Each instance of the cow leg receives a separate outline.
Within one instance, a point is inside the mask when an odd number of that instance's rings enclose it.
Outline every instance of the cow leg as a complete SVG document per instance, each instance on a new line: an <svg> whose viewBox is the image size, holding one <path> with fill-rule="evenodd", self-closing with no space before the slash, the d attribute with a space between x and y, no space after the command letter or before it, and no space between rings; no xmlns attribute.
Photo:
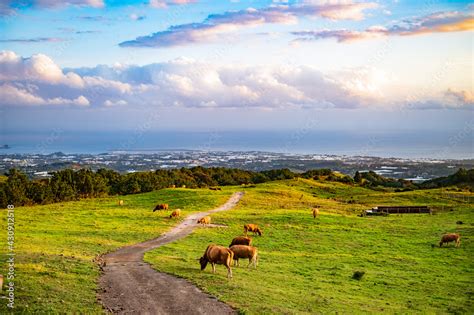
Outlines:
<svg viewBox="0 0 474 315"><path fill-rule="evenodd" d="M228 272L227 277L230 279L232 279L232 271L229 265L228 268L227 266Z"/></svg>
<svg viewBox="0 0 474 315"><path fill-rule="evenodd" d="M215 263L211 263L212 269L214 274L215 272L216 274L216 270Z"/></svg>

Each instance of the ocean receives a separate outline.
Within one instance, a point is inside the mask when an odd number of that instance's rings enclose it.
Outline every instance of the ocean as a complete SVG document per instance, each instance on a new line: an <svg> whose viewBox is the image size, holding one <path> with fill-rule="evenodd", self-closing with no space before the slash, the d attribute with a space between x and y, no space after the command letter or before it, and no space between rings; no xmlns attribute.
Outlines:
<svg viewBox="0 0 474 315"><path fill-rule="evenodd" d="M302 154L328 154L354 156L371 156L408 158L463 159L474 158L473 133L444 133L403 131L378 133L372 132L324 131L291 130L283 131L223 131L215 130L194 132L188 131L99 131L95 132L89 131L79 132L56 129L48 132L28 132L24 131L4 132L0 133L0 146L8 145L10 149L1 149L0 154L20 153L37 154L48 154L53 152L98 154L115 151L144 151L151 152L182 149L212 151L260 151Z"/></svg>

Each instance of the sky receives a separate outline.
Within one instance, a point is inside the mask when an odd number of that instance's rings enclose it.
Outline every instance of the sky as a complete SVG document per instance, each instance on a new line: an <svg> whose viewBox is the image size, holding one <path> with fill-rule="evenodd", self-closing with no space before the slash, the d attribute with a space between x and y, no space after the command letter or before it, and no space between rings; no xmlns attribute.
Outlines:
<svg viewBox="0 0 474 315"><path fill-rule="evenodd" d="M376 131L448 132L472 137L474 127L473 50L474 6L468 1L252 1L151 0L133 1L81 0L28 0L16 1L0 0L0 132L7 133L18 131L45 132L58 129L75 131L154 130L294 130L304 129L347 132Z"/></svg>

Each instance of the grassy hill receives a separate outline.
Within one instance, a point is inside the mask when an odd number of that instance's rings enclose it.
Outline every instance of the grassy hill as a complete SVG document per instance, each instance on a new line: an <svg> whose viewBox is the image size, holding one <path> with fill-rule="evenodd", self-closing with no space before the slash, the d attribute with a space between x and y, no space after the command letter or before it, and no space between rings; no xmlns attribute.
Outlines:
<svg viewBox="0 0 474 315"><path fill-rule="evenodd" d="M98 268L92 261L95 256L123 246L155 237L177 223L161 213L151 213L155 203L167 202L174 208L182 208L185 215L221 204L237 189L247 193L234 210L211 215L214 222L226 224L229 228L199 229L185 239L148 253L145 257L156 269L186 278L224 301L249 314L266 313L389 312L472 313L472 288L474 217L474 207L459 195L473 197L472 193L451 192L445 195L439 189L393 193L375 191L334 182L316 181L308 179L294 179L259 184L254 187L224 187L222 191L211 191L207 189L167 189L149 193L111 198L92 199L33 207L20 207L15 210L16 230L16 312L31 313L101 313L102 309L96 298ZM235 266L233 281L227 281L223 266L218 266L216 275L211 274L209 267L202 273L195 259L201 256L208 243L228 245L233 237L241 234L243 223L257 223L264 228L264 236L253 238L261 254L257 271ZM355 214L374 205L403 205L429 205L435 208L435 215L413 215L361 218ZM444 232L458 232L462 234L461 248L431 248ZM313 205L321 205L321 217L315 220L309 212ZM354 271L365 271L364 277L360 281L351 279ZM0 268L4 274L6 258L2 249ZM0 314L8 311L4 302L0 302ZM5 211L1 218L2 230L6 229ZM0 239L0 247L6 249L6 236ZM116 205L119 198L125 201L123 208ZM459 219L465 224L456 225Z"/></svg>
<svg viewBox="0 0 474 315"><path fill-rule="evenodd" d="M184 240L147 253L145 259L158 270L184 277L247 314L276 313L377 313L381 312L472 313L472 279L474 245L472 239L474 233L472 205L443 198L439 190L393 193L376 192L362 188L353 188L339 183L317 182L302 179L263 184L248 190L241 204L234 210L213 215L214 222L228 225L228 228L198 230ZM256 223L264 228L263 237L253 237L260 254L258 270L234 267L234 280L229 282L225 277L225 268L219 265L217 275L210 274L210 269L200 272L195 258L200 257L209 242L228 246L232 237L242 234L243 223ZM433 205L438 211L433 215L412 215L360 218L353 214L368 207L385 204L416 205ZM444 248L432 247L444 232L459 232L463 236L461 248ZM322 214L319 219L313 219L309 210L311 205L320 205ZM366 272L361 280L351 279L355 271ZM457 225L458 219L468 224Z"/></svg>
<svg viewBox="0 0 474 315"><path fill-rule="evenodd" d="M15 313L75 313L86 314L102 312L102 307L96 300L97 280L99 276L99 270L93 259L99 254L108 252L123 246L153 238L175 225L177 220L168 219L169 212L164 213L152 212L153 207L158 203L169 203L171 208L181 208L184 216L196 211L203 211L221 204L229 198L230 192L217 192L204 189L189 190L183 189L167 189L138 195L121 196L117 198L86 199L76 202L69 202L40 206L15 208L16 229L15 236L15 267L16 271L15 288ZM0 239L1 254L0 259L0 273L6 274L6 232ZM8 310L4 299L0 299L0 314L5 314ZM1 216L2 231L6 231L6 209ZM124 200L124 206L118 206L118 199Z"/></svg>

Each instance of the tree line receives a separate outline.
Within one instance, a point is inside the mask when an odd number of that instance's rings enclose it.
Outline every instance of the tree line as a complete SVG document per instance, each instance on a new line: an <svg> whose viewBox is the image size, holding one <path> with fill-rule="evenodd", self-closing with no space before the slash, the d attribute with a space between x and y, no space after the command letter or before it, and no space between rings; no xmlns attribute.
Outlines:
<svg viewBox="0 0 474 315"><path fill-rule="evenodd" d="M122 195L142 193L172 187L202 188L206 187L262 183L277 180L292 179L297 177L311 179L336 181L348 184L356 184L372 188L381 186L395 188L400 191L421 188L433 188L460 183L466 180L473 182L474 178L474 170L460 170L450 177L430 181L426 187L404 180L397 180L381 176L373 172L356 172L354 178L350 176L341 174L328 169L320 169L312 170L302 173L295 173L288 169L267 170L258 172L239 169L217 167L211 168L199 167L122 174L109 169L100 169L95 172L89 169L81 169L77 171L68 169L53 172L49 179L30 180L26 174L16 169L11 169L5 174L8 179L0 184L0 208L6 208L10 203L16 206L52 203L112 195Z"/></svg>

